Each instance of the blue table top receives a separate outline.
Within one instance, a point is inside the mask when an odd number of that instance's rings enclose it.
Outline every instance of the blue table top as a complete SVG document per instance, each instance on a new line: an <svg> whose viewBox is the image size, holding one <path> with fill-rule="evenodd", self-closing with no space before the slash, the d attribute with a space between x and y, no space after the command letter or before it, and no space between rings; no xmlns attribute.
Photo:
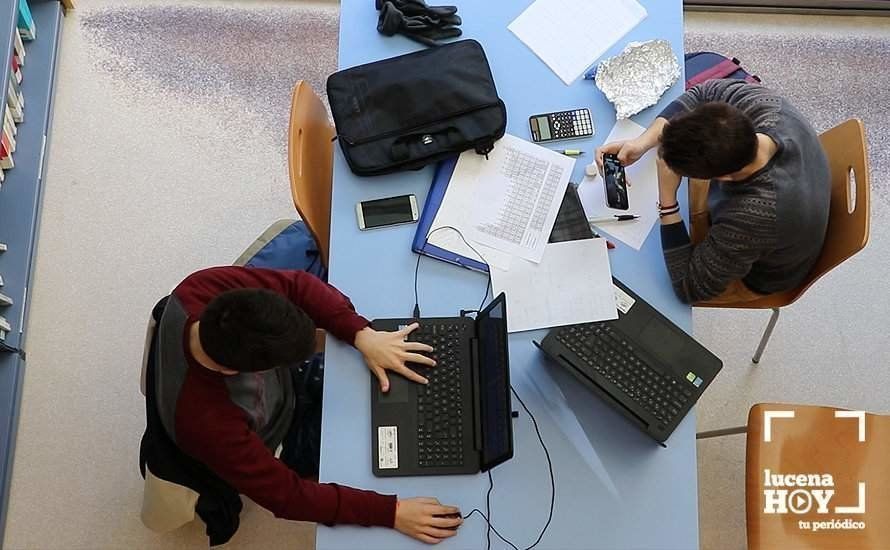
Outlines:
<svg viewBox="0 0 890 550"><path fill-rule="evenodd" d="M535 415L554 463L557 502L552 523L537 549L638 548L681 549L698 548L697 480L694 413L688 415L662 449L543 357L530 341L543 339L545 330L510 335L511 383ZM361 179L350 172L339 149L335 148L331 238L330 282L351 298L358 311L367 317L410 317L413 304L413 278L416 256L409 250L416 224L363 232L356 225L355 205L358 201L414 192L422 206L434 169ZM476 508L485 509L486 475L376 479L371 472L370 425L370 376L357 351L331 338L327 343L321 468L320 479L405 497L428 496L459 506L464 514ZM597 130L594 137L570 144L589 152L577 162L572 181L580 181L593 148L602 143L615 121L614 110L592 82L580 80L568 87L506 28L533 0L457 1L464 37L477 39L487 52L499 94L508 106L508 132L528 139L527 118L532 114L581 107L590 108ZM550 487L546 461L529 418L523 412L514 424L515 458L493 469L494 489L491 500L493 523L502 534L522 548L532 543L548 517ZM681 327L691 333L691 310L674 297L664 265L658 233L654 228L640 252L622 244L610 252L613 273ZM341 0L340 67L344 68L413 51L422 47L402 37L384 37L376 32L377 13L371 0ZM454 316L461 309L477 308L488 281L484 275L427 258L421 262L419 284L420 306L424 316ZM668 39L679 59L683 56L681 0L641 0L649 16L604 55L616 55L629 40ZM418 547L422 544L391 530L342 526L318 528L317 549L393 549ZM438 548L485 548L485 524L476 514ZM669 101L684 91L681 78L656 105L633 118L646 127ZM506 547L493 536L492 548Z"/></svg>

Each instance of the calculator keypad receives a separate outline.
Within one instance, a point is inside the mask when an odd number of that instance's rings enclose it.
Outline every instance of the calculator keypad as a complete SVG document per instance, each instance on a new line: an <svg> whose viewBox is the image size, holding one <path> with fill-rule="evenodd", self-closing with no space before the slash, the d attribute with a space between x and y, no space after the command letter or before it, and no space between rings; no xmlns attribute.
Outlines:
<svg viewBox="0 0 890 550"><path fill-rule="evenodd" d="M550 122L552 139L550 140L565 139L592 136L594 130L592 121L588 110L584 109L579 109L572 111L566 111L548 114L548 118Z"/></svg>

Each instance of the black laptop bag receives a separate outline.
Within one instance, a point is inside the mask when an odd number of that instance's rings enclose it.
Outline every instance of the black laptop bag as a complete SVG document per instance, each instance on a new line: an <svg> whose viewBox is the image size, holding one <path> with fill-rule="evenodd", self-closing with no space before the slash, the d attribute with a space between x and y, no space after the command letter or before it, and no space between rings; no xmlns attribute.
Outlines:
<svg viewBox="0 0 890 550"><path fill-rule="evenodd" d="M341 148L352 171L359 176L371 176L419 168L471 149L486 155L493 147L493 143L504 135L506 124L506 108L498 95L488 62L481 45L474 40L463 40L425 50L343 70L333 74L327 79L327 92Z"/></svg>

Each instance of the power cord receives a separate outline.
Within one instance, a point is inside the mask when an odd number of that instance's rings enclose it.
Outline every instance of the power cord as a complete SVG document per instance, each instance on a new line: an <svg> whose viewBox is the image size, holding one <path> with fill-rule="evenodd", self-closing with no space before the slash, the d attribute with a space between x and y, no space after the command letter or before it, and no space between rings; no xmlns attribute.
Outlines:
<svg viewBox="0 0 890 550"><path fill-rule="evenodd" d="M552 521L555 505L555 479L551 457L544 441L536 419L515 389L511 384L511 391L532 421L536 434L547 460L551 490L550 504L548 518L535 541L523 550L531 550L539 544L550 525ZM486 495L486 513L476 507L462 518L467 519L477 513L487 524L486 538L486 550L490 550L492 532L513 550L520 550L520 548L500 534L491 522L491 497L494 487L491 469L488 473L489 486ZM427 239L440 230L449 229L455 232L467 247L471 249L489 269L485 293L477 311L481 311L488 297L492 287L491 267L479 251L468 242L459 229L449 225L444 225L432 230L427 234ZM413 315L416 320L420 318L418 283L419 266L422 254L417 254L414 277L414 302Z"/></svg>
<svg viewBox="0 0 890 550"><path fill-rule="evenodd" d="M555 478L551 456L545 444L537 420L511 384L511 391L531 419L537 436L545 455L547 461L551 488L551 493L548 519L534 542L523 550L531 550L539 544L550 525L552 521L555 505ZM488 528L487 535L486 550L490 550L491 546L490 532L494 532L498 538L514 550L520 550L514 543L508 540L499 533L491 522L490 498L493 487L493 481L491 471L489 471L489 488L486 495L486 514L475 508L462 518L467 519L476 513L486 522Z"/></svg>
<svg viewBox="0 0 890 550"><path fill-rule="evenodd" d="M489 268L486 288L485 293L477 311L481 311L488 297L492 284L491 274L490 271L491 267L480 252L468 242L459 229L449 225L444 225L434 229L427 234L427 239L439 231L445 229L449 229L455 232L465 245L473 251L478 257L480 262ZM418 253L415 267L414 280L414 297L415 299L413 311L413 319L420 319L418 283L418 277L420 261L423 255Z"/></svg>

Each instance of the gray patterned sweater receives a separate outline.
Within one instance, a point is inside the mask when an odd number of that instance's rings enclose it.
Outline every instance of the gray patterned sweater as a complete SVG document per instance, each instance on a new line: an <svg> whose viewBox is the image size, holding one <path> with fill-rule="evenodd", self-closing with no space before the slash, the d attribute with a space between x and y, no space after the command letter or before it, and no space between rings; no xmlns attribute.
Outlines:
<svg viewBox="0 0 890 550"><path fill-rule="evenodd" d="M766 294L790 289L801 283L814 264L820 252L827 227L830 197L830 173L826 157L814 129L792 105L769 89L737 80L711 80L689 90L670 104L660 115L667 119L707 102L726 102L740 109L751 118L757 132L768 135L779 147L767 165L745 181L721 183L714 181L710 185L709 202L711 227L705 240L693 247L683 222L661 226L661 234L664 256L674 289L681 300L688 303L707 300L721 294L733 280L740 280L753 291Z"/></svg>

